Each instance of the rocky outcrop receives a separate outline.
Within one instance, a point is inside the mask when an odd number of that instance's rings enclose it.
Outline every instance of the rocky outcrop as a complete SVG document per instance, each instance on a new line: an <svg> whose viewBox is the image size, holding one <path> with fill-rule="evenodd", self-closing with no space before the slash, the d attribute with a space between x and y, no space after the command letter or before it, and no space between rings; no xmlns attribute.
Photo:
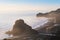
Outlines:
<svg viewBox="0 0 60 40"><path fill-rule="evenodd" d="M19 20L17 20L14 25L12 30L6 33L14 36L10 39L13 40L28 40L32 39L33 40L37 40L39 35L37 31L31 28L32 27L28 25L21 19ZM16 36L17 36L17 37L16 38ZM14 37L15 37L15 38L14 39Z"/></svg>
<svg viewBox="0 0 60 40"><path fill-rule="evenodd" d="M59 18L60 17L60 9L58 9L54 11L48 12L48 13L39 13L37 14L37 17L45 17L48 18L50 22L47 23L47 24L45 24L43 28L40 28L41 29L37 28L38 31L40 31L40 32L45 32L46 33L47 32L47 33L55 32L55 31L51 31L51 30L55 29L55 26L57 26L60 25L60 18ZM54 25L56 25L54 26ZM56 28L57 29L57 28Z"/></svg>
<svg viewBox="0 0 60 40"><path fill-rule="evenodd" d="M38 12L37 17L43 17L44 15L44 17L49 13L39 13Z"/></svg>
<svg viewBox="0 0 60 40"><path fill-rule="evenodd" d="M48 12L48 13L44 13L42 15L39 13L37 14L37 17L45 17L48 18L50 22L50 24L48 22L46 26L44 25L44 27L43 28L40 28L40 27L36 29L41 33L53 34L51 36L50 35L47 38L49 37L49 40L57 40L57 39L60 40L60 36L59 36L60 35L60 9L58 9L54 11ZM50 24L52 24L51 26ZM49 25L48 24L49 24ZM47 26L48 25L48 26ZM53 35L54 34L54 35Z"/></svg>
<svg viewBox="0 0 60 40"><path fill-rule="evenodd" d="M45 17L50 19L48 20L52 20L54 23L59 24L60 24L60 17L59 19L60 15L60 9L57 9L57 10L45 13L41 14L43 13L39 13L38 12L37 17Z"/></svg>

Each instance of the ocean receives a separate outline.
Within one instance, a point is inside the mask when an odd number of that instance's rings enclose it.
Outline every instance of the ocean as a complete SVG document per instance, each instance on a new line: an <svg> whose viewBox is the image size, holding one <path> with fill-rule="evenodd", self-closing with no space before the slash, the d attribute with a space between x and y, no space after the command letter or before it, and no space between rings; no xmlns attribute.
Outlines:
<svg viewBox="0 0 60 40"><path fill-rule="evenodd" d="M27 15L23 16L14 14L15 15L9 14L8 15L6 14L3 15L3 13L0 17L0 39L8 38L9 36L6 34L4 33L7 31L12 30L13 26L15 21L19 19L23 19L25 22L25 23L29 25L34 29L43 25L48 22L48 19L44 17L37 17L34 15L30 16L32 15L28 16L25 16Z"/></svg>

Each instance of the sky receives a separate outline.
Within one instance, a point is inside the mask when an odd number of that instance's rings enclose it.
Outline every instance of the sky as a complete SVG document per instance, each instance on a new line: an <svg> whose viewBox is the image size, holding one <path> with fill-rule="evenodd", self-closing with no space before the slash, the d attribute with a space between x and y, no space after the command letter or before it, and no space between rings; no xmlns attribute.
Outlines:
<svg viewBox="0 0 60 40"><path fill-rule="evenodd" d="M0 0L0 14L3 13L12 13L16 12L14 13L20 12L31 11L35 11L40 12L38 11L45 12L58 9L59 7L60 9L60 0Z"/></svg>

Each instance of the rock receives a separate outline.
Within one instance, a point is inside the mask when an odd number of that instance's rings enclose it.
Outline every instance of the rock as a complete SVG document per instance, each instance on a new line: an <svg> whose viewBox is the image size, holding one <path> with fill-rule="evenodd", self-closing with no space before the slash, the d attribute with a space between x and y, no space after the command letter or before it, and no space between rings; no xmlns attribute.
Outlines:
<svg viewBox="0 0 60 40"><path fill-rule="evenodd" d="M45 17L48 18L49 20L52 20L53 22L57 24L60 24L60 18L59 18L60 17L60 8L56 10L50 12L44 13L43 14L42 13L39 13L37 14L37 17ZM42 14L42 15L41 14Z"/></svg>
<svg viewBox="0 0 60 40"><path fill-rule="evenodd" d="M29 39L33 40L37 40L39 35L37 31L31 28L32 27L28 25L21 19L19 20L17 20L14 25L12 30L9 32L6 33L14 35L12 36L17 38L11 38L14 40L31 40ZM16 37L17 36L19 37Z"/></svg>
<svg viewBox="0 0 60 40"><path fill-rule="evenodd" d="M40 17L45 16L49 13L39 13L35 16Z"/></svg>
<svg viewBox="0 0 60 40"><path fill-rule="evenodd" d="M56 26L50 30L53 32L51 33L57 35L55 36L51 36L49 40L60 40L60 25Z"/></svg>

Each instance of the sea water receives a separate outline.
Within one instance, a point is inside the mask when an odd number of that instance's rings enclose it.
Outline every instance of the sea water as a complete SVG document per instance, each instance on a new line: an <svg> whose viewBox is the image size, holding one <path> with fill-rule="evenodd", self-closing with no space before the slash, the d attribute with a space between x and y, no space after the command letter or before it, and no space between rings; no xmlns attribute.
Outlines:
<svg viewBox="0 0 60 40"><path fill-rule="evenodd" d="M29 25L34 29L43 25L46 23L47 23L48 19L44 17L40 17L32 16L25 16L13 15L1 15L0 18L0 39L8 38L9 36L6 34L4 33L7 31L12 30L13 26L15 21L19 19L23 19L25 22L25 23Z"/></svg>

